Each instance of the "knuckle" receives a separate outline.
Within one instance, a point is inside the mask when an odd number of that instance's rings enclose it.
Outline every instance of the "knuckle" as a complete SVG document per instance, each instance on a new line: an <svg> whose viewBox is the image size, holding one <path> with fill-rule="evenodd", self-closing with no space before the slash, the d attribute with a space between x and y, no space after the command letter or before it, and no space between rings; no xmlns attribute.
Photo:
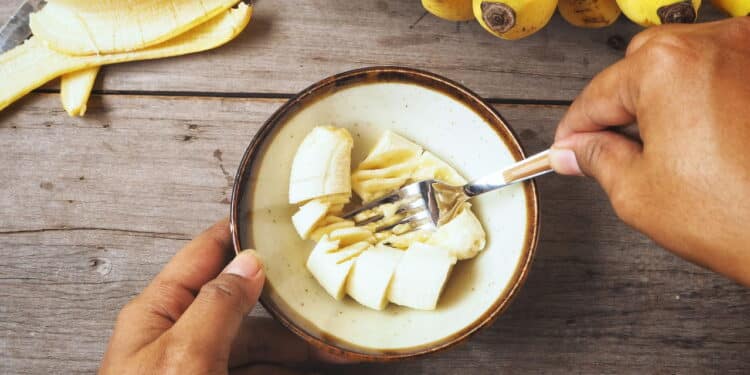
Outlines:
<svg viewBox="0 0 750 375"><path fill-rule="evenodd" d="M630 224L636 221L641 211L640 206L640 200L636 198L634 193L635 189L631 186L620 181L612 184L608 193L609 198L613 209L619 218L626 223Z"/></svg>
<svg viewBox="0 0 750 375"><path fill-rule="evenodd" d="M117 318L117 322L122 322L128 319L136 312L137 308L137 296L128 302L123 306L118 314Z"/></svg>
<svg viewBox="0 0 750 375"><path fill-rule="evenodd" d="M594 138L596 139L592 139L584 149L583 158L585 167L590 170L583 171L588 175L599 178L602 176L594 176L598 174L594 169L596 165L598 165L603 155L606 151L607 146L606 143L599 141L601 140Z"/></svg>
<svg viewBox="0 0 750 375"><path fill-rule="evenodd" d="M725 31L728 39L734 43L738 46L747 46L750 41L750 17L735 17L727 22Z"/></svg>
<svg viewBox="0 0 750 375"><path fill-rule="evenodd" d="M154 364L160 373L169 374L200 373L206 373L213 363L212 360L205 355L205 348L190 339L186 340L180 340L165 333L160 344L160 351Z"/></svg>
<svg viewBox="0 0 750 375"><path fill-rule="evenodd" d="M247 303L247 297L244 289L237 278L227 275L222 275L222 276L209 282L202 287L199 294L200 298L204 299L209 303L218 303L231 306L241 311L243 306Z"/></svg>
<svg viewBox="0 0 750 375"><path fill-rule="evenodd" d="M626 55L629 55L635 52L636 49L644 45L655 33L660 31L659 28L649 28L642 31L637 34L633 37L631 39L626 50Z"/></svg>

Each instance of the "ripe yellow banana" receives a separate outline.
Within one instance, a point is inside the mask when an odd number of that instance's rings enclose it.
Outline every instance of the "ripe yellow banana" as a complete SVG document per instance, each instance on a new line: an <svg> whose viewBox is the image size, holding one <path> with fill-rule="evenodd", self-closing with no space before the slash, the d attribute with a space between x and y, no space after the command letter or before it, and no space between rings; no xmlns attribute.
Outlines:
<svg viewBox="0 0 750 375"><path fill-rule="evenodd" d="M474 16L472 6L472 0L422 0L422 4L425 10L440 18L451 21L465 21L473 19Z"/></svg>
<svg viewBox="0 0 750 375"><path fill-rule="evenodd" d="M30 26L35 36L47 42L50 48L71 55L110 54L138 50L164 42L220 14L239 2L239 0L141 0L137 1L127 0L49 0L44 8L30 16Z"/></svg>
<svg viewBox="0 0 750 375"><path fill-rule="evenodd" d="M750 16L750 0L712 0L713 4L718 8L722 10L728 14L735 17L742 16Z"/></svg>
<svg viewBox="0 0 750 375"><path fill-rule="evenodd" d="M60 96L63 107L70 116L75 117L84 115L87 109L87 104L92 89L99 71L101 67L94 67L66 74L61 77L60 86Z"/></svg>
<svg viewBox="0 0 750 375"><path fill-rule="evenodd" d="M88 68L131 61L154 59L198 52L218 47L230 41L244 29L249 22L253 8L242 3L236 8L231 9L188 32L158 45L134 52L106 55L78 56L70 56L48 48L43 40L33 36L23 44L0 56L0 111L19 98L47 82L62 75Z"/></svg>
<svg viewBox="0 0 750 375"><path fill-rule="evenodd" d="M646 27L663 24L674 23L693 23L697 18L701 0L617 0L617 4L625 15L632 21L642 26Z"/></svg>
<svg viewBox="0 0 750 375"><path fill-rule="evenodd" d="M563 18L572 25L587 28L598 28L607 26L615 22L619 16L621 12L615 0L559 0L558 5L558 10Z"/></svg>
<svg viewBox="0 0 750 375"><path fill-rule="evenodd" d="M494 35L504 39L513 40L528 36L543 28L550 20L557 6L557 0L473 0L473 9L475 17L485 29Z"/></svg>

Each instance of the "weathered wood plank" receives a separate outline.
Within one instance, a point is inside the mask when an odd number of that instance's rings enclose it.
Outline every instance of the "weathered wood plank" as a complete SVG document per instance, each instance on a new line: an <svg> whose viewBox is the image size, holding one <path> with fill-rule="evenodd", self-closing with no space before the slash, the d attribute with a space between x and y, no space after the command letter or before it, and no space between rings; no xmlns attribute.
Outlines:
<svg viewBox="0 0 750 375"><path fill-rule="evenodd" d="M193 56L120 65L105 69L98 89L124 90L258 93L294 93L322 78L345 70L374 65L401 65L430 70L465 84L485 97L558 100L572 100L593 75L622 56L623 52L608 45L608 39L616 35L626 41L641 29L622 17L613 27L591 30L572 27L556 15L547 28L529 38L513 42L501 40L488 34L475 21L458 24L441 20L430 15L425 16L419 1L387 0L353 2L346 0L308 1L274 1L262 0L257 3L254 19L246 31L230 44L217 50ZM707 5L700 16L706 20L719 17L716 10ZM0 19L10 12L11 7L0 8Z"/></svg>
<svg viewBox="0 0 750 375"><path fill-rule="evenodd" d="M242 151L262 122L282 103L276 100L94 96L86 119L70 119L59 109L57 95L31 95L17 108L0 114L0 350L0 373L90 373L97 367L117 311L148 282L179 247L208 224L229 213L225 198ZM385 365L368 365L357 368L364 373L456 373L460 370L489 375L503 370L514 373L746 373L750 368L750 322L750 291L666 253L617 221L598 187L584 180L551 176L540 181L543 222L541 243L528 281L517 300L494 325L454 350L421 360ZM555 123L565 107L500 105L496 108L508 119L530 151L540 150L551 141ZM346 373L351 367L330 371Z"/></svg>

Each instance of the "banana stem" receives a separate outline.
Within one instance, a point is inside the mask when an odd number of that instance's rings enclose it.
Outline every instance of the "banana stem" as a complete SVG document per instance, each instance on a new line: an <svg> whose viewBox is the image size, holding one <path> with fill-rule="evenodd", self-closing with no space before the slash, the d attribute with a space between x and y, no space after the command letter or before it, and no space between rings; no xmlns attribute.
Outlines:
<svg viewBox="0 0 750 375"><path fill-rule="evenodd" d="M516 18L515 11L509 6L503 3L489 2L485 1L481 3L482 17L487 26L497 33L501 34L510 30L516 23Z"/></svg>
<svg viewBox="0 0 750 375"><path fill-rule="evenodd" d="M690 1L682 1L680 2L664 6L657 9L657 14L663 24L674 23L691 23L695 22L697 15Z"/></svg>

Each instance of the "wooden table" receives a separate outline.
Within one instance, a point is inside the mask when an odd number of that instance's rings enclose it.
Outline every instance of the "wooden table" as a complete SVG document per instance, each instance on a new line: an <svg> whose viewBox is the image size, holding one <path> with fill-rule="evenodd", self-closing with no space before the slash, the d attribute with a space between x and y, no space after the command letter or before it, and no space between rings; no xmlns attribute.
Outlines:
<svg viewBox="0 0 750 375"><path fill-rule="evenodd" d="M596 72L622 57L625 44L640 28L622 19L606 30L575 29L556 16L548 27L531 38L511 43L491 37L475 23L449 23L424 14L418 0L362 1L260 1L250 27L228 46L201 55L106 67L84 119L70 119L61 109L55 83L33 93L0 114L0 373L91 373L97 369L117 311L149 282L176 250L210 223L229 214L228 195L241 154L263 121L292 94L325 76L361 66L391 64L425 68L463 83L489 100L517 131L528 151L538 151L550 144L556 122L577 93ZM748 373L750 369L750 291L665 252L618 221L598 187L589 181L553 176L539 180L542 208L542 236L530 277L514 304L495 324L459 347L432 357L397 364L361 366L360 373L501 373ZM0 5L0 19L8 18L18 2L7 0ZM708 18L718 18L716 11L707 10ZM354 368L331 370L344 373Z"/></svg>

